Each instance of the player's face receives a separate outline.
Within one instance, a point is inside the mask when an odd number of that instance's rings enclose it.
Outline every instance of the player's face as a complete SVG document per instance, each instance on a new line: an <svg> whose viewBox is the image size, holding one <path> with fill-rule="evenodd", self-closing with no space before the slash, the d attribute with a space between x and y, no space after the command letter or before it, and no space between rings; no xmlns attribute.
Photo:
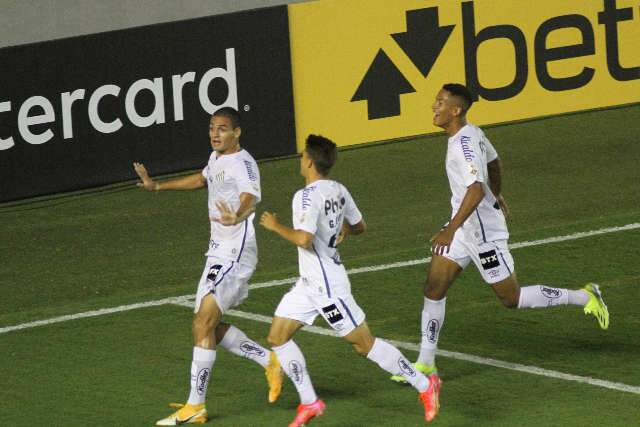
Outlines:
<svg viewBox="0 0 640 427"><path fill-rule="evenodd" d="M213 116L210 121L209 130L210 143L214 151L218 152L220 154L229 154L238 151L239 147L238 140L240 133L240 128L233 129L231 119L224 116Z"/></svg>
<svg viewBox="0 0 640 427"><path fill-rule="evenodd" d="M459 113L459 107L449 92L443 89L440 89L432 106L432 110L434 114L433 119L433 124L438 127L443 128L447 128L451 122Z"/></svg>

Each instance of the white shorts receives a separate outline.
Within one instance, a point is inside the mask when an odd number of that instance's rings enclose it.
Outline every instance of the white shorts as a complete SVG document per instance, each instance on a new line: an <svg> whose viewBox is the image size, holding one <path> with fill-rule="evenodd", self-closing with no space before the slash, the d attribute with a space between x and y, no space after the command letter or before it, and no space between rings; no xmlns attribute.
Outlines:
<svg viewBox="0 0 640 427"><path fill-rule="evenodd" d="M202 299L210 293L214 295L216 301L222 313L241 304L248 297L248 282L256 267L249 266L232 261L224 260L214 257L208 257L200 280L198 286L195 303L194 312L198 312Z"/></svg>
<svg viewBox="0 0 640 427"><path fill-rule="evenodd" d="M472 261L486 283L493 284L508 278L514 271L514 261L509 250L507 240L501 240L490 242L479 242L481 243L469 242L461 229L456 230L448 253L443 254L443 256L454 261L463 269Z"/></svg>
<svg viewBox="0 0 640 427"><path fill-rule="evenodd" d="M358 306L352 295L338 296L334 296L330 298L324 295L311 295L305 291L300 278L295 286L283 296L275 312L275 316L296 320L308 325L312 325L317 316L321 315L329 325L329 326L335 330L340 337L346 336L365 321L365 314L362 309Z"/></svg>

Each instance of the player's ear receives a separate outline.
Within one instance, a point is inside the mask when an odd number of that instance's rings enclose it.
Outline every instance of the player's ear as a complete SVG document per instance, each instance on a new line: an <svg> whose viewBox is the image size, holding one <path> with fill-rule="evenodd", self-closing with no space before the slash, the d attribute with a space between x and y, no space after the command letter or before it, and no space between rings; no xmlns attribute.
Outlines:
<svg viewBox="0 0 640 427"><path fill-rule="evenodd" d="M241 127L237 126L239 127L237 127L232 131L234 131L234 135L236 139L240 137L241 133Z"/></svg>

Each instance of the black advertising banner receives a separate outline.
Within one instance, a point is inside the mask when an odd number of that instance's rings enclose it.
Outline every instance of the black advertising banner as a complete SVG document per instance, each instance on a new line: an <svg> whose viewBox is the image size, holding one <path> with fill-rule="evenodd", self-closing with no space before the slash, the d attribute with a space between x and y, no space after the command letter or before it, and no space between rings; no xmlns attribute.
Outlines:
<svg viewBox="0 0 640 427"><path fill-rule="evenodd" d="M140 160L155 175L205 166L210 153L208 126L210 114L224 105L239 109L243 121L241 143L256 159L292 154L296 151L287 7L283 6L196 19L0 49L0 202L28 197L90 187L135 178L131 162Z"/></svg>

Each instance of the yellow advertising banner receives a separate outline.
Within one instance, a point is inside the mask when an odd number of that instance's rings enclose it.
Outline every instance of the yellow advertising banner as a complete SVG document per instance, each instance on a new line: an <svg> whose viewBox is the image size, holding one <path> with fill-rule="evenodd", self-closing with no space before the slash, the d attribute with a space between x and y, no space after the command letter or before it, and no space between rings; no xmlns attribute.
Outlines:
<svg viewBox="0 0 640 427"><path fill-rule="evenodd" d="M540 0L531 2L515 0L434 1L416 0L320 0L289 5L295 109L299 150L309 133L320 133L335 140L340 145L358 144L440 131L431 124L433 99L443 84L451 82L464 83L479 98L469 113L469 121L479 125L497 123L616 105L640 102L640 0Z"/></svg>

